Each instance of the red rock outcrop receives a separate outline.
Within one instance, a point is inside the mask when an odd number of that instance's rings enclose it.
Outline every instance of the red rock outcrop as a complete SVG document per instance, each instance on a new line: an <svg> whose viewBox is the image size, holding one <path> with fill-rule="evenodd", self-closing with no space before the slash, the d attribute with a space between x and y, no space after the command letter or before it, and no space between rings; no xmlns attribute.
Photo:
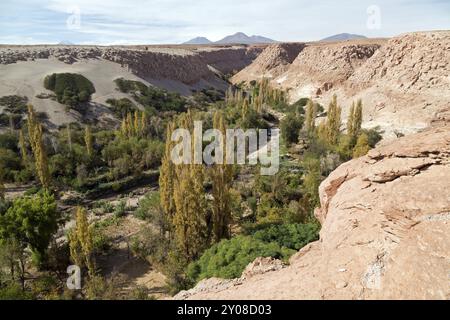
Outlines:
<svg viewBox="0 0 450 320"><path fill-rule="evenodd" d="M292 257L288 267L262 274L257 273L245 279L224 280L214 279L213 285L207 281L200 283L201 290L194 289L179 294L176 298L191 299L450 299L449 273L450 269L450 169L450 130L444 126L404 137L370 151L368 155L343 164L333 172L320 186L321 209L316 210L316 214L323 223L319 241L309 244Z"/></svg>

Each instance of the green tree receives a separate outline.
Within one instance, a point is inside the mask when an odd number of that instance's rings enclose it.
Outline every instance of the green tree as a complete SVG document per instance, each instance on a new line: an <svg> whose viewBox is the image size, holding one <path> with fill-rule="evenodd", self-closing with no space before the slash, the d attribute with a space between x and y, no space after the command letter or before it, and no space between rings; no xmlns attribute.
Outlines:
<svg viewBox="0 0 450 320"><path fill-rule="evenodd" d="M175 169L176 178L174 187L175 213L173 219L173 224L175 240L179 253L183 255L186 261L191 261L199 257L205 247L207 235L206 214L206 196L204 188L205 176L203 165L201 164L189 163L191 164L178 164ZM193 131L193 121L192 114L189 110L182 118L180 122L181 127ZM191 134L191 146L194 148L193 134Z"/></svg>
<svg viewBox="0 0 450 320"><path fill-rule="evenodd" d="M29 246L33 254L34 261L40 265L46 261L48 246L53 236L57 232L60 217L54 196L47 191L45 191L31 197L27 196L15 199L6 213L0 216L0 240L14 239L23 245Z"/></svg>
<svg viewBox="0 0 450 320"><path fill-rule="evenodd" d="M88 269L90 277L93 277L95 273L95 268L94 263L92 259L93 245L93 232L91 226L89 225L86 211L84 208L78 207L76 211L76 224L74 228L70 231L68 235L68 239L70 250L70 255L73 262L80 268L84 266Z"/></svg>
<svg viewBox="0 0 450 320"><path fill-rule="evenodd" d="M222 164L214 164L209 171L212 182L212 195L214 200L212 205L214 241L217 242L224 238L230 238L231 209L231 196L230 192L233 176L233 170L232 165L224 163ZM224 136L226 132L226 127L224 118L221 112L216 112L214 116L214 128L220 131ZM225 155L225 149L222 150L222 155Z"/></svg>
<svg viewBox="0 0 450 320"><path fill-rule="evenodd" d="M25 283L27 271L26 269L28 256L25 246L15 239L10 238L8 239L2 239L0 242L0 268L7 270L9 279L13 282L20 280L22 290L25 290Z"/></svg>
<svg viewBox="0 0 450 320"><path fill-rule="evenodd" d="M175 211L174 190L175 180L176 179L175 172L175 166L171 158L171 153L173 145L171 141L171 136L175 126L173 122L168 124L166 131L166 138L165 149L160 170L159 183L160 189L160 193L161 205L168 218L169 221L172 221Z"/></svg>
<svg viewBox="0 0 450 320"><path fill-rule="evenodd" d="M297 143L298 141L299 136L303 123L302 118L299 117L296 113L292 112L291 112L281 121L280 128L282 137L284 141L288 144Z"/></svg>
<svg viewBox="0 0 450 320"><path fill-rule="evenodd" d="M48 189L51 183L51 179L48 165L48 161L43 139L43 130L42 126L38 121L35 113L32 106L28 104L28 117L27 121L28 127L29 138L33 153L35 161L35 165L37 174L43 188Z"/></svg>
<svg viewBox="0 0 450 320"><path fill-rule="evenodd" d="M93 153L93 137L90 126L88 124L85 128L85 143L87 151L88 156L91 157L92 157Z"/></svg>
<svg viewBox="0 0 450 320"><path fill-rule="evenodd" d="M357 142L353 150L353 157L356 158L360 157L366 154L370 149L370 147L368 137L366 133L362 133L358 138Z"/></svg>
<svg viewBox="0 0 450 320"><path fill-rule="evenodd" d="M317 111L316 104L311 100L313 99L309 99L307 103L306 113L305 118L305 124L306 132L310 135L314 132L315 126L315 119L317 115Z"/></svg>
<svg viewBox="0 0 450 320"><path fill-rule="evenodd" d="M362 121L362 101L358 100L356 105L353 103L351 108L350 111L347 122L347 133L351 138L352 140L356 141L357 138L361 131Z"/></svg>
<svg viewBox="0 0 450 320"><path fill-rule="evenodd" d="M325 130L326 136L326 141L331 145L336 145L339 139L341 122L341 108L337 102L337 97L338 96L334 95L331 102L330 101L329 107L327 113L327 117Z"/></svg>

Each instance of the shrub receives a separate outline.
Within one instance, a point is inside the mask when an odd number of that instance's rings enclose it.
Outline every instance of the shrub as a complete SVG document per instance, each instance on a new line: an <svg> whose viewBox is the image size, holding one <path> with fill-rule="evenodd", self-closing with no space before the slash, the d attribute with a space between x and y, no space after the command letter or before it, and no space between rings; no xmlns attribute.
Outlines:
<svg viewBox="0 0 450 320"><path fill-rule="evenodd" d="M282 137L284 141L288 144L297 143L299 138L300 130L301 129L303 124L303 120L298 115L294 113L290 113L281 121L280 128Z"/></svg>
<svg viewBox="0 0 450 320"><path fill-rule="evenodd" d="M320 227L317 223L307 223L305 224L293 224L273 225L263 230L258 231L253 234L253 237L258 240L269 243L273 242L277 243L280 247L284 247L295 250L299 250L300 249L310 242L318 240L318 235Z"/></svg>
<svg viewBox="0 0 450 320"><path fill-rule="evenodd" d="M139 205L138 209L133 214L138 218L144 220L155 221L160 214L161 210L160 205L160 201L159 192L149 192L139 201Z"/></svg>
<svg viewBox="0 0 450 320"><path fill-rule="evenodd" d="M57 231L60 218L54 196L46 191L31 197L23 197L15 199L10 207L5 214L0 216L0 239L16 239L25 246L29 246L33 254L34 261L41 265L41 263L46 262L48 246L53 236Z"/></svg>
<svg viewBox="0 0 450 320"><path fill-rule="evenodd" d="M3 133L5 134L0 134L0 148L2 148L9 149L14 151L18 151L18 138L15 134L9 133Z"/></svg>
<svg viewBox="0 0 450 320"><path fill-rule="evenodd" d="M154 108L159 111L171 111L182 112L186 110L186 99L179 94L174 92L170 92L153 86L147 86L143 83L138 81L127 80L123 78L119 78L114 80L119 90L124 93L128 93L132 95L134 100L147 108Z"/></svg>
<svg viewBox="0 0 450 320"><path fill-rule="evenodd" d="M0 288L0 300L29 300L33 299L33 298L32 294L26 291L23 291L19 284L13 282L4 287Z"/></svg>
<svg viewBox="0 0 450 320"><path fill-rule="evenodd" d="M293 250L280 247L276 242L266 243L261 241L250 236L238 236L231 239L222 241L214 245L203 254L200 259L190 264L187 269L187 277L195 283L205 278L214 277L227 278L225 279L239 277L247 265L253 261L258 257L271 257L281 259L286 259L295 252Z"/></svg>
<svg viewBox="0 0 450 320"><path fill-rule="evenodd" d="M44 80L44 87L47 89L52 91L56 94L58 102L73 107L77 106L79 103L88 102L92 94L95 93L95 88L91 81L79 74L67 73L54 73L48 76Z"/></svg>
<svg viewBox="0 0 450 320"><path fill-rule="evenodd" d="M131 113L137 110L137 108L133 102L127 98L115 99L111 99L111 98L106 100L106 103L110 104L112 106L112 110L117 117L120 118L124 118L129 113Z"/></svg>
<svg viewBox="0 0 450 320"><path fill-rule="evenodd" d="M118 217L123 217L126 213L126 202L123 200L121 200L116 206L114 210L114 216L120 218Z"/></svg>
<svg viewBox="0 0 450 320"><path fill-rule="evenodd" d="M0 97L0 106L4 106L5 107L4 111L15 114L22 114L27 112L27 107L28 99L26 96L11 95L7 96Z"/></svg>

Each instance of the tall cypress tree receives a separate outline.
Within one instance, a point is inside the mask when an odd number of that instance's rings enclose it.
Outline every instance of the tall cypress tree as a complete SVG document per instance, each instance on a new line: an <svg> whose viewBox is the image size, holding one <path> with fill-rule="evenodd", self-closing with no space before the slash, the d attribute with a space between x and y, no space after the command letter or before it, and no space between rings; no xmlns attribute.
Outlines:
<svg viewBox="0 0 450 320"><path fill-rule="evenodd" d="M350 137L354 137L355 136L354 127L355 106L354 101L351 106L347 121L347 133Z"/></svg>
<svg viewBox="0 0 450 320"><path fill-rule="evenodd" d="M230 231L229 227L231 220L231 215L230 200L231 196L230 192L233 175L232 164L226 164L223 160L223 164L214 164L210 169L210 177L212 181L212 188L213 204L212 208L213 218L213 229L214 241L217 242L224 238L230 238ZM214 116L214 120L213 122L214 128L218 130L225 136L226 132L226 127L224 118L222 113L216 112ZM223 143L222 155L225 156L225 148Z"/></svg>
<svg viewBox="0 0 450 320"><path fill-rule="evenodd" d="M27 120L29 137L35 161L35 165L37 174L43 188L48 189L51 183L51 179L48 166L48 162L44 144L43 139L43 129L41 124L37 121L35 113L32 106L28 104L28 118Z"/></svg>
<svg viewBox="0 0 450 320"><path fill-rule="evenodd" d="M19 146L21 154L22 160L23 165L27 166L28 164L28 154L26 146L25 137L23 133L23 129L20 129L19 132Z"/></svg>
<svg viewBox="0 0 450 320"><path fill-rule="evenodd" d="M160 197L161 205L165 213L168 217L168 221L172 221L175 211L174 190L174 186L176 183L175 166L171 158L171 152L173 147L173 143L171 141L171 135L175 128L175 124L172 122L170 122L167 127L166 132L166 138L165 149L160 170L159 182L160 190Z"/></svg>
<svg viewBox="0 0 450 320"><path fill-rule="evenodd" d="M313 99L309 99L307 104L305 120L305 127L308 134L313 134L315 127L315 120L317 111L316 110L316 106L312 100Z"/></svg>
<svg viewBox="0 0 450 320"><path fill-rule="evenodd" d="M326 125L326 138L328 143L332 145L336 145L337 144L340 132L341 120L341 107L338 106L337 101L337 97L338 96L334 95L328 109Z"/></svg>
<svg viewBox="0 0 450 320"><path fill-rule="evenodd" d="M88 124L85 128L85 142L88 156L91 157L92 157L93 153L93 138L90 126Z"/></svg>
<svg viewBox="0 0 450 320"><path fill-rule="evenodd" d="M191 261L199 257L205 247L207 234L206 217L206 194L204 188L205 177L203 165L192 163L188 164L180 164L175 166L176 183L174 189L175 213L173 219L173 223L175 242L180 253L184 256L187 261ZM193 114L189 111L181 118L180 127L191 131L191 152L193 153L195 147L193 131Z"/></svg>
<svg viewBox="0 0 450 320"><path fill-rule="evenodd" d="M91 228L88 222L87 213L85 209L81 207L78 207L76 213L76 224L74 228L68 234L68 239L70 251L70 255L72 260L77 266L82 267L87 267L90 276L92 277L95 272L95 266L94 262L92 258L93 248L93 233Z"/></svg>
<svg viewBox="0 0 450 320"><path fill-rule="evenodd" d="M362 125L362 112L363 107L361 99L360 98L357 102L357 103L354 116L354 120L353 125L354 135L357 136L360 134Z"/></svg>

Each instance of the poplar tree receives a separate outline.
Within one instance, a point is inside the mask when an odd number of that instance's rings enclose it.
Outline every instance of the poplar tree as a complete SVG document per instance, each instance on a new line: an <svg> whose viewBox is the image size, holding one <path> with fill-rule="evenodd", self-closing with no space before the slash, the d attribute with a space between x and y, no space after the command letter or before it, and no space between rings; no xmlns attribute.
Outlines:
<svg viewBox="0 0 450 320"><path fill-rule="evenodd" d="M340 132L341 120L341 107L338 106L337 101L337 97L338 96L334 95L328 109L326 125L326 139L329 144L333 145L337 144Z"/></svg>
<svg viewBox="0 0 450 320"><path fill-rule="evenodd" d="M141 135L140 120L139 113L137 110L134 114L134 123L133 125L134 133L136 136L140 136Z"/></svg>
<svg viewBox="0 0 450 320"><path fill-rule="evenodd" d="M68 124L67 129L67 136L69 148L70 151L72 151L72 139L71 126L72 125Z"/></svg>
<svg viewBox="0 0 450 320"><path fill-rule="evenodd" d="M199 257L205 247L207 234L206 217L206 194L204 188L205 177L203 165L192 163L188 164L180 164L175 166L176 182L174 189L175 213L173 219L173 223L175 242L179 252L182 254L187 261L192 261ZM189 111L181 118L180 127L191 131L191 149L192 155L195 148L193 130L193 120L192 113Z"/></svg>
<svg viewBox="0 0 450 320"><path fill-rule="evenodd" d="M4 168L0 167L0 200L3 200L4 198L5 192L5 188L3 180L3 169Z"/></svg>
<svg viewBox="0 0 450 320"><path fill-rule="evenodd" d="M88 156L91 157L92 157L93 153L93 138L90 126L89 125L85 127L85 142Z"/></svg>
<svg viewBox="0 0 450 320"><path fill-rule="evenodd" d="M367 134L363 133L359 135L357 142L353 150L353 157L356 158L360 157L366 154L370 149L370 147Z"/></svg>
<svg viewBox="0 0 450 320"><path fill-rule="evenodd" d="M95 274L95 268L94 263L92 259L93 247L93 233L88 221L86 210L82 207L78 207L76 213L76 224L74 228L68 233L68 239L70 250L70 255L73 262L78 266L87 268L91 277Z"/></svg>
<svg viewBox="0 0 450 320"><path fill-rule="evenodd" d="M26 146L25 137L23 133L23 129L20 129L19 132L19 147L21 154L22 160L22 162L26 167L28 163L28 155Z"/></svg>
<svg viewBox="0 0 450 320"><path fill-rule="evenodd" d="M351 108L350 111L347 122L347 132L350 137L354 140L357 138L361 131L362 121L362 101L358 100L356 105L353 103Z"/></svg>
<svg viewBox="0 0 450 320"><path fill-rule="evenodd" d="M315 128L316 108L315 104L314 103L311 99L309 99L307 105L305 119L305 125L307 133L311 135L312 134L313 134Z"/></svg>
<svg viewBox="0 0 450 320"><path fill-rule="evenodd" d="M175 166L171 158L171 153L173 145L171 141L171 135L175 128L175 124L171 122L167 125L166 134L166 138L165 149L160 170L159 182L160 192L160 196L161 206L168 217L168 221L172 221L173 216L175 212L174 192L175 178L176 180L175 171Z"/></svg>
<svg viewBox="0 0 450 320"><path fill-rule="evenodd" d="M347 133L352 139L355 135L355 133L353 125L354 125L355 107L355 103L353 102L351 107L350 110L347 121Z"/></svg>
<svg viewBox="0 0 450 320"><path fill-rule="evenodd" d="M232 164L227 164L222 160L222 164L214 164L210 169L210 177L212 181L212 189L213 203L212 207L213 219L213 229L214 241L218 243L221 239L230 237L230 231L229 227L231 220L231 209L230 205L231 199L231 195L230 191L232 183L233 173ZM214 116L214 120L213 122L214 128L218 130L225 136L226 132L226 127L224 118L222 113L216 112ZM223 158L225 155L225 148L223 144L222 154Z"/></svg>
<svg viewBox="0 0 450 320"><path fill-rule="evenodd" d="M142 112L140 128L141 136L144 137L147 135L148 126L148 122L147 115L145 112Z"/></svg>
<svg viewBox="0 0 450 320"><path fill-rule="evenodd" d="M363 107L361 99L359 99L356 106L354 118L353 128L355 136L357 136L360 134L362 125L362 111Z"/></svg>
<svg viewBox="0 0 450 320"><path fill-rule="evenodd" d="M43 140L43 129L41 124L37 121L35 113L32 106L28 104L28 117L27 121L29 138L33 153L35 161L35 165L37 174L43 188L47 189L50 187L51 181L48 165L48 162Z"/></svg>

